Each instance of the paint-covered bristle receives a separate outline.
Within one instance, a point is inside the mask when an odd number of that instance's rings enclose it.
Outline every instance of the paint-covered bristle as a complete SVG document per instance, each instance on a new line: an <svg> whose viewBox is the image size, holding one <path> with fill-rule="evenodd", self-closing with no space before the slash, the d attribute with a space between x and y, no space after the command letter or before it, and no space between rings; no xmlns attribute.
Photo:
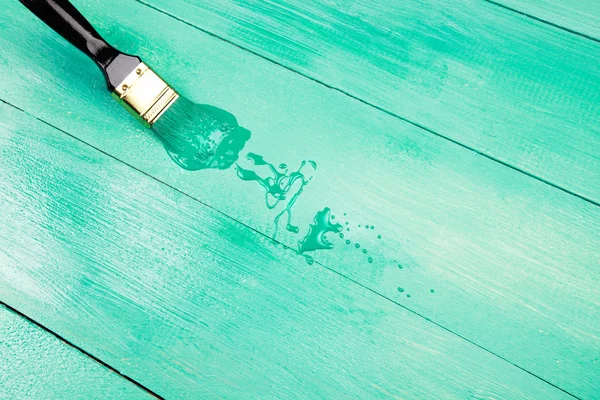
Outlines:
<svg viewBox="0 0 600 400"><path fill-rule="evenodd" d="M213 106L195 103L181 95L154 124L151 129L165 142L165 147L173 159L183 168L193 170L212 168L224 169L230 167L237 159L241 150L250 137L250 131L238 125L236 118L228 112Z"/></svg>

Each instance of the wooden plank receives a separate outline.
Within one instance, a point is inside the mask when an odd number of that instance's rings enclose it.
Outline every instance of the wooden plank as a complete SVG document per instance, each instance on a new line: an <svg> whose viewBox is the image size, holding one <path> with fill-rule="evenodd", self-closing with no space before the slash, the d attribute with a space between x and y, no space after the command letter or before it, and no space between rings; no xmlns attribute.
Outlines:
<svg viewBox="0 0 600 400"><path fill-rule="evenodd" d="M561 0L498 0L497 4L525 14L569 30L577 34L584 35L593 40L600 41L600 3L596 0L571 0L567 1ZM497 3L493 0L489 2Z"/></svg>
<svg viewBox="0 0 600 400"><path fill-rule="evenodd" d="M72 347L62 342L50 333L40 328L0 304L0 399L11 399L43 400L50 399L151 399L155 398L144 391Z"/></svg>
<svg viewBox="0 0 600 400"><path fill-rule="evenodd" d="M339 1L309 0L260 1L140 0L304 75L338 89L498 160L596 203L600 203L600 74L600 44L555 28L480 0L453 1L425 0L394 1L380 0Z"/></svg>
<svg viewBox="0 0 600 400"><path fill-rule="evenodd" d="M128 3L118 18L106 11L118 7L116 2L78 4L108 38L123 49L146 55L146 60L184 92L195 94L194 99L231 111L242 125L254 132L245 151L256 152L272 162L296 166L303 160L316 160L318 169L294 206L292 222L300 227L298 235L286 231L283 221L277 241L296 249L317 211L329 206L341 222L352 224L344 240L333 237L334 250L314 252L314 259L538 375L582 397L598 391L597 366L592 355L598 347L599 259L600 212L598 208L397 120L228 45L136 3ZM95 67L16 5L5 6L5 18L23 21L19 28L5 24L0 45L7 54L3 92L8 100L265 235L273 236L273 221L284 205L271 210L266 207L264 190L255 182L240 182L233 170L186 172L171 162L159 142L141 129L102 91L104 84ZM40 41L31 43L18 39L23 26ZM240 165L268 174L241 158ZM363 230L366 224L377 227L372 231Z"/></svg>
<svg viewBox="0 0 600 400"><path fill-rule="evenodd" d="M258 233L6 105L0 103L0 176L2 180L0 225L0 296L94 355L167 398L460 398L477 397L535 399L571 398L567 394L470 343L315 263L311 266Z"/></svg>

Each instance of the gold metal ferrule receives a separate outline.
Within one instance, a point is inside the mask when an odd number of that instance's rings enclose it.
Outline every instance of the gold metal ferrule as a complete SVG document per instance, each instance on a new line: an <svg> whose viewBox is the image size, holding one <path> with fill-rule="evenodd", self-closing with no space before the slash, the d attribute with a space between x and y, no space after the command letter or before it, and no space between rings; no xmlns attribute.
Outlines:
<svg viewBox="0 0 600 400"><path fill-rule="evenodd" d="M160 116L176 101L179 96L172 88L144 63L140 63L115 89L112 93L112 97L114 98L132 114L148 127L155 123Z"/></svg>

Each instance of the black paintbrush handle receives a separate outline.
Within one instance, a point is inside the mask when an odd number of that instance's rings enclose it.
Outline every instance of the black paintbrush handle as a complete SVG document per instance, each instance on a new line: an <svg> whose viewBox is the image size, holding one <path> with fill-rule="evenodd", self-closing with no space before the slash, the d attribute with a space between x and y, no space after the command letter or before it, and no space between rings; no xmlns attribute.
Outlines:
<svg viewBox="0 0 600 400"><path fill-rule="evenodd" d="M23 4L41 20L73 45L91 58L100 68L105 76L108 88L111 91L124 80L126 76L138 66L141 61L138 57L123 53L113 47L105 41L79 11L67 0L19 0Z"/></svg>

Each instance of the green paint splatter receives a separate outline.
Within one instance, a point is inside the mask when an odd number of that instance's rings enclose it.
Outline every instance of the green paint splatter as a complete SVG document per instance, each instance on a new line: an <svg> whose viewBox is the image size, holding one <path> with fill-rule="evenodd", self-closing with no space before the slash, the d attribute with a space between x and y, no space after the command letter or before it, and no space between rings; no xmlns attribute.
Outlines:
<svg viewBox="0 0 600 400"><path fill-rule="evenodd" d="M266 166L272 175L264 177L260 176L253 170L243 168L236 163L237 175L240 179L247 181L255 181L261 185L265 191L265 202L268 209L274 209L281 201L285 201L290 192L297 182L299 182L299 186L297 190L288 201L285 208L278 214L274 217L275 230L273 238L277 235L280 220L283 215L287 213L286 230L293 233L299 233L299 227L292 224L292 209L305 187L313 177L307 178L302 170L307 164L311 166L313 170L317 170L317 164L311 160L301 162L300 166L296 171L288 172L287 164L281 163L278 168L274 165L266 161L263 156L253 153L248 153L246 157L251 163L257 166Z"/></svg>
<svg viewBox="0 0 600 400"><path fill-rule="evenodd" d="M330 209L326 207L321 211L317 212L313 220L313 224L310 225L307 233L303 240L299 242L299 246L298 253L301 254L307 251L312 251L324 249L329 249L333 248L333 244L328 241L325 237L325 233L332 232L337 233L341 231L342 227L339 223L333 224L330 218Z"/></svg>

